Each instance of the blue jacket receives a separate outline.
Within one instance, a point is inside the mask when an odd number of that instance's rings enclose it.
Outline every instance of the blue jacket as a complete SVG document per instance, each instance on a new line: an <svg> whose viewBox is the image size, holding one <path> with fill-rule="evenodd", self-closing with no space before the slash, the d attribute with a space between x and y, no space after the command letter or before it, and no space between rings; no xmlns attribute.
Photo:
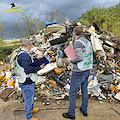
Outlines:
<svg viewBox="0 0 120 120"><path fill-rule="evenodd" d="M24 52L17 56L17 61L20 66L24 68L25 71L23 71L27 74L32 73L37 73L37 71L39 71L41 69L40 66L35 67L31 66L32 61L31 57L30 57L28 52L24 49L22 49L18 52L24 51ZM22 84L26 84L25 85L33 83L33 82L30 78L26 78L26 81ZM34 58L33 61L35 62L37 59L38 58Z"/></svg>

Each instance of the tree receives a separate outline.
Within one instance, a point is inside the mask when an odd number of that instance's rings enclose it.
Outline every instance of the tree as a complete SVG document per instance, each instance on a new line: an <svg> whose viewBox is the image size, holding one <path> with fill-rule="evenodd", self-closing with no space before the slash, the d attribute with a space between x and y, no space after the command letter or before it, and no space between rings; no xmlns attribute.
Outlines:
<svg viewBox="0 0 120 120"><path fill-rule="evenodd" d="M11 32L13 35L14 36L17 38L19 38L21 36L21 32L20 23L13 23L14 27L13 26L13 31Z"/></svg>
<svg viewBox="0 0 120 120"><path fill-rule="evenodd" d="M114 34L120 35L120 4L117 4L117 5L110 7L106 8L104 7L100 8L102 7L96 7L98 8L93 7L92 9L86 11L86 12L81 15L80 20L79 20L82 24L87 26L92 25L93 22L97 22L95 23L100 27L98 28L103 28L101 29L105 28L106 31L110 31L116 33Z"/></svg>
<svg viewBox="0 0 120 120"><path fill-rule="evenodd" d="M5 29L5 24L7 24L2 21L0 21L0 40L2 40L5 36L7 33L7 29Z"/></svg>
<svg viewBox="0 0 120 120"><path fill-rule="evenodd" d="M57 6L55 6L51 8L53 9L51 10L46 12L45 16L47 21L47 22L51 22L54 21L55 18L58 23L62 23L66 20L65 19L66 14L65 13L61 13L61 11L60 10L55 7Z"/></svg>
<svg viewBox="0 0 120 120"><path fill-rule="evenodd" d="M14 25L14 30L12 32L14 36L18 36L16 35L27 37L32 34L38 32L42 29L44 28L43 21L39 18L41 17L37 18L33 18L33 13L30 13L29 15L28 10L25 10L25 12L23 12L21 18L20 16L18 20L19 22L20 23L16 23L12 24Z"/></svg>

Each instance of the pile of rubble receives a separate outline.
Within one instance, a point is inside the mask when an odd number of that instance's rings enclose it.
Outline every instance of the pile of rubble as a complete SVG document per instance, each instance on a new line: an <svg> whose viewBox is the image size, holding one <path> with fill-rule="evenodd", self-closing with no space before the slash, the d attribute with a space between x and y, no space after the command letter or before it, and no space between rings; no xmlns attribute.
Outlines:
<svg viewBox="0 0 120 120"><path fill-rule="evenodd" d="M70 80L72 68L72 64L69 61L65 53L64 54L64 50L72 41L72 37L73 29L76 25L80 25L80 23L75 23L74 21L71 25L68 21L66 24L59 24L58 25L56 21L51 23L46 23L46 28L42 30L38 33L32 35L28 38L34 40L34 46L31 51L31 57L35 57L40 54L42 54L46 57L50 56L50 59L51 63L47 64L47 65L44 69L40 70L37 72L38 76L38 81L34 84L36 84L35 89L36 87L36 95L35 100L37 101L41 101L43 104L48 105L52 102L57 102L58 104L62 100L68 99L69 95L70 84ZM95 96L100 100L104 99L105 100L120 100L120 44L120 37L117 36L112 33L105 34L104 31L101 32L96 24L92 24L94 25L89 28L84 27L84 36L91 41L94 53L94 66L93 70L91 70L88 82L89 82L88 86L88 90L89 94L91 97ZM6 101L10 98L13 98L14 100L18 100L23 103L23 98L21 90L19 87L15 61L16 60L16 56L21 47L11 52L13 53L6 58L6 63L3 69L0 73L0 98ZM78 94L79 97L81 94L81 89L79 89Z"/></svg>

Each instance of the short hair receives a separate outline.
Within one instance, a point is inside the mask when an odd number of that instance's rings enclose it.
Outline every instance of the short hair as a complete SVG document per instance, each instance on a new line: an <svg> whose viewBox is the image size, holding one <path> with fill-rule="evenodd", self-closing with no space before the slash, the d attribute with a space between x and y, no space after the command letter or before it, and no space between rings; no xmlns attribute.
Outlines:
<svg viewBox="0 0 120 120"><path fill-rule="evenodd" d="M83 35L83 30L82 26L76 26L73 30L73 31L77 36L82 35Z"/></svg>
<svg viewBox="0 0 120 120"><path fill-rule="evenodd" d="M32 43L30 42L33 40L27 39L26 39L22 41L22 46L26 46Z"/></svg>

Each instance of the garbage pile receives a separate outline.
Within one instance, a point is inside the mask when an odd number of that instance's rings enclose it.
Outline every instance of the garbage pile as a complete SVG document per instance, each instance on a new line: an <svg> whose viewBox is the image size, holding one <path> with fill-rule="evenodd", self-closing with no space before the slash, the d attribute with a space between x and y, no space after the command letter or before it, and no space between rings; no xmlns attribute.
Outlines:
<svg viewBox="0 0 120 120"><path fill-rule="evenodd" d="M72 38L73 28L78 25L82 25L79 23L75 23L74 21L71 25L68 21L64 24L59 24L55 21L54 21L50 23L46 22L46 28L45 28L38 33L32 35L28 38L34 40L34 46L31 51L30 55L32 56L30 57L35 57L40 54L42 54L46 57L50 56L50 61L51 61L45 68L40 70L37 72L38 76L38 81L36 81L36 87L35 85L36 91L35 100L37 101L41 101L44 105L48 105L52 102L57 102L58 105L62 100L68 99L69 95L70 84L70 80L72 68L72 64L69 61L65 53L64 54L64 49L70 44L68 43L72 43ZM91 97L96 96L98 100L120 100L120 37L115 35L112 33L105 34L104 31L100 31L100 30L96 24L94 23L90 28L86 28L84 25L84 36L90 41L91 41L94 53L94 67L92 71L91 69L90 75L88 81L89 82L88 86L88 90L89 94ZM15 61L16 63L16 56L21 47L12 52L12 54L7 57L6 60L6 64L5 64L3 69L0 73L0 98L4 100L5 101L9 100L9 98L13 98L14 100L18 100L23 103L23 98L22 93L20 87L19 89L18 79ZM78 92L79 97L81 94L81 87Z"/></svg>

